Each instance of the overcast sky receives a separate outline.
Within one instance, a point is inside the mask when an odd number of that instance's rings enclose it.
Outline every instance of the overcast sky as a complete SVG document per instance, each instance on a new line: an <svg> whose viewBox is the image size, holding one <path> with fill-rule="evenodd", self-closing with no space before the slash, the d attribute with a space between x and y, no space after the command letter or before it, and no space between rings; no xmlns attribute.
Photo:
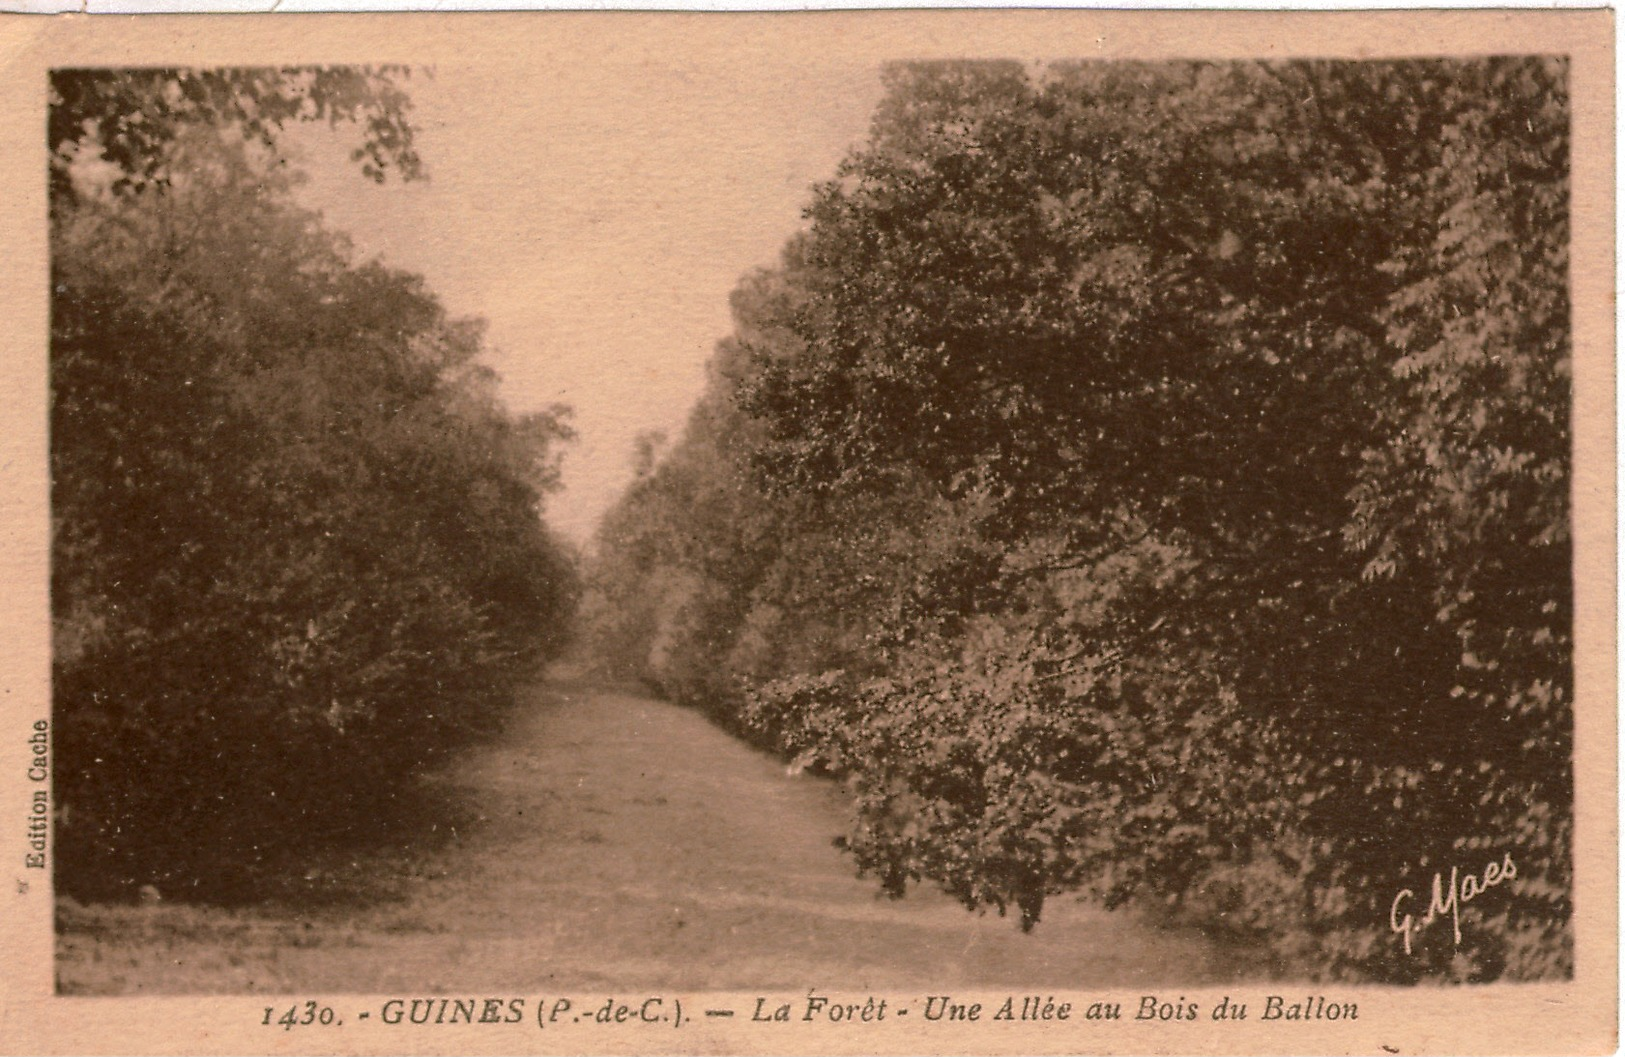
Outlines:
<svg viewBox="0 0 1625 1057"><path fill-rule="evenodd" d="M564 491L550 500L547 520L571 539L585 540L628 480L633 439L641 430L662 429L675 438L703 384L705 360L730 327L728 295L743 272L773 263L786 237L799 228L810 185L831 175L847 148L862 139L880 92L879 69L786 58L767 79L726 68L683 66L675 55L671 64L589 63L546 69L442 68L410 82L420 149L430 175L428 183L374 185L344 155L356 131L340 129L335 138L305 129L292 139L311 180L300 194L369 256L424 274L452 312L490 320L491 365L500 372L508 406L522 412L560 402L572 405L579 438L564 459Z"/></svg>

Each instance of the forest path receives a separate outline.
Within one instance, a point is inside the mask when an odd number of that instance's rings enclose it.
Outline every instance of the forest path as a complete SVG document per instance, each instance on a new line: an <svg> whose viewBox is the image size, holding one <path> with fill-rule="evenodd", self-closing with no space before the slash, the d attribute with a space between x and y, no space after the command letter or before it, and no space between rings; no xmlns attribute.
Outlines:
<svg viewBox="0 0 1625 1057"><path fill-rule="evenodd" d="M1109 913L1066 899L1053 899L1035 932L1023 936L1012 919L972 914L931 887L916 888L904 900L885 900L831 841L845 830L849 807L839 784L787 772L783 764L727 735L696 712L624 692L556 678L529 691L506 732L436 777L481 818L444 847L384 863L356 862L360 875L393 873L393 898L368 905L319 909L65 906L58 944L60 986L72 993L209 992L446 994L554 991L756 990L786 992L933 988L1194 986L1237 979L1243 964L1194 933L1163 931L1126 912Z"/></svg>

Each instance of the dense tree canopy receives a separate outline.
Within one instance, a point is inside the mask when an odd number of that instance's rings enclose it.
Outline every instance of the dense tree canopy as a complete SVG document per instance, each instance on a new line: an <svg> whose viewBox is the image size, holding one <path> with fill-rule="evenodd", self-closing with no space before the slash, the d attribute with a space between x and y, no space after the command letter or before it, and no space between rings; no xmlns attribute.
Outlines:
<svg viewBox="0 0 1625 1057"><path fill-rule="evenodd" d="M920 64L895 67L869 139L816 194L778 269L746 279L735 298L737 330L715 359L710 393L685 433L605 521L594 578L597 636L623 665L854 784L860 809L848 846L895 893L917 878L1037 923L1047 896L1074 890L1165 905L1336 976L1534 977L1569 972L1571 745L1566 69L1559 59L1239 63ZM1409 956L1388 926L1393 894L1509 855L1519 877L1479 903L1459 947L1449 926L1420 933Z"/></svg>
<svg viewBox="0 0 1625 1057"><path fill-rule="evenodd" d="M57 81L87 137L63 172L73 191L52 201L52 487L59 882L69 893L130 893L141 884L217 897L243 891L261 866L377 820L377 810L423 766L496 723L517 678L562 647L575 592L572 562L541 522L543 496L556 487L559 444L570 436L561 411L515 418L496 400L494 375L480 363L482 324L450 317L419 277L355 259L343 241L291 203L284 167L229 126L249 111L273 121L291 83L321 93L352 82L320 73L265 84L256 74L96 73ZM213 85L166 134L102 159L108 128L153 129L200 85ZM401 108L397 99L328 96L323 114ZM86 99L101 100L100 121L86 117Z"/></svg>

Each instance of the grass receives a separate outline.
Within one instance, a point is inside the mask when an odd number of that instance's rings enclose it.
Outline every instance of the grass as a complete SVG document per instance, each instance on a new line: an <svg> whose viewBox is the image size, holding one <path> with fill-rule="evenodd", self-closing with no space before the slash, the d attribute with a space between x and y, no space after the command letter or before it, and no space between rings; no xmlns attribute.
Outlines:
<svg viewBox="0 0 1625 1057"><path fill-rule="evenodd" d="M365 993L548 988L698 990L934 987L1200 985L1263 975L1257 963L1192 933L1161 929L1134 915L1055 899L1034 934L1022 935L1012 920L972 914L938 892L920 888L899 902L880 898L831 842L845 827L848 807L840 785L787 771L781 762L732 738L690 710L578 681L555 680L531 690L506 733L427 779L426 794L451 799L461 823L325 858L254 906L128 905L58 901L58 984L62 993Z"/></svg>

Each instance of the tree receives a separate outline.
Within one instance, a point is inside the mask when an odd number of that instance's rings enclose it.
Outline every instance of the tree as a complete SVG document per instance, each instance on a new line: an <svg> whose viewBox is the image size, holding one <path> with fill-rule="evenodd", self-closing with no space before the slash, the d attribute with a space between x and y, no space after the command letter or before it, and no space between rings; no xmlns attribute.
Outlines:
<svg viewBox="0 0 1625 1057"><path fill-rule="evenodd" d="M1110 904L1146 900L1271 943L1282 955L1332 976L1543 976L1568 972L1570 609L1567 476L1566 99L1561 61L1474 61L1071 64L1031 73L1012 63L896 66L868 141L818 190L776 274L747 281L728 361L732 464L747 466L756 492L732 521L778 517L777 563L733 582L676 553L663 562L736 599L728 627L774 629L751 663L708 644L695 651L715 693L788 753L851 778L861 794L852 850L895 893L914 878L935 880L970 905L1017 909L1031 928L1047 896L1084 888ZM1407 957L1387 930L1386 899L1497 848L1525 871L1463 948L1435 940ZM826 605L841 633L832 649L798 650L795 614L821 630ZM720 539L672 503L673 536ZM704 463L716 442L694 433L676 447Z"/></svg>
<svg viewBox="0 0 1625 1057"><path fill-rule="evenodd" d="M379 827L422 769L495 726L530 665L563 649L575 593L572 563L541 522L543 496L557 485L558 446L570 436L562 410L515 419L497 401L492 372L479 365L482 325L450 317L418 277L354 258L341 240L291 203L281 166L232 136L201 122L177 129L153 163L165 178L133 183L80 178L71 201L57 201L52 224L52 458L54 677L59 797L70 812L58 832L59 883L67 893L113 896L153 882L170 894L220 899L252 896L283 866Z"/></svg>
<svg viewBox="0 0 1625 1057"><path fill-rule="evenodd" d="M351 155L369 177L381 181L391 168L410 180L423 172L409 118L412 101L400 83L411 75L408 66L197 69L60 69L52 71L47 137L52 174L51 199L54 208L74 199L69 169L76 152L89 146L118 172L112 187L121 191L164 179L167 147L188 127L234 130L243 140L273 151L285 124L297 121L351 122L364 124L364 138Z"/></svg>

